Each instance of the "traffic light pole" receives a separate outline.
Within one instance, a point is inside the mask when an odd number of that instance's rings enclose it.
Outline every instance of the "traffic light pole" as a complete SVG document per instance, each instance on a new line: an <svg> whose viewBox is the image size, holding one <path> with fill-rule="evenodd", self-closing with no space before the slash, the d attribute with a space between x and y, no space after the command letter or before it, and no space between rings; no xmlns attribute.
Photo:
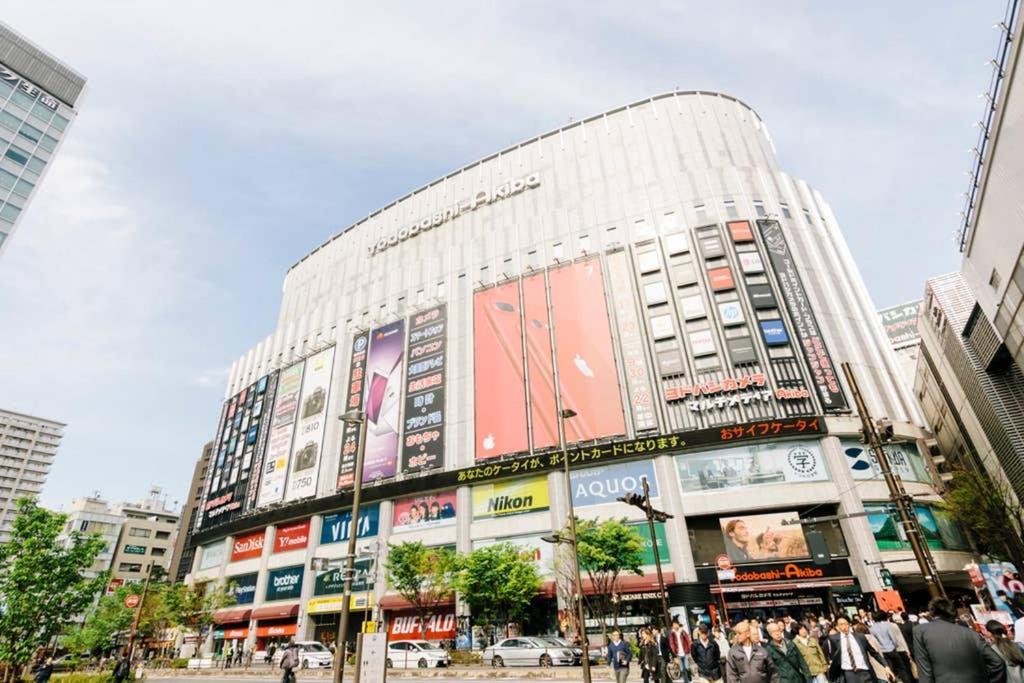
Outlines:
<svg viewBox="0 0 1024 683"><path fill-rule="evenodd" d="M945 591L938 574L936 566L912 506L912 498L906 493L901 479L893 474L873 419L869 414L850 364L843 361L842 367L853 396L862 424L863 433L878 462L890 494L890 499L897 511L900 523L904 530L910 543L913 554L931 597L945 597Z"/></svg>
<svg viewBox="0 0 1024 683"><path fill-rule="evenodd" d="M644 509L647 519L657 574L665 632L666 637L671 631L671 619L669 611L665 583L660 558L654 521L654 511L651 504L649 482L645 476L641 478L644 497Z"/></svg>
<svg viewBox="0 0 1024 683"><path fill-rule="evenodd" d="M359 436L353 486L353 496L348 534L348 544L345 562L342 605L336 636L333 679L334 683L342 683L347 652L347 639L348 625L351 607L351 588L357 537L359 509L361 501L367 422L365 413L349 419L347 413L342 419L347 422L359 420Z"/></svg>

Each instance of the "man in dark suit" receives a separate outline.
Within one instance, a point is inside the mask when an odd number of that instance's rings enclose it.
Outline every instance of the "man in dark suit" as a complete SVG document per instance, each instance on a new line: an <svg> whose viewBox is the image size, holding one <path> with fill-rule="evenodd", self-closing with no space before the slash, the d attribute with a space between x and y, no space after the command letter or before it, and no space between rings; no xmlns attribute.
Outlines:
<svg viewBox="0 0 1024 683"><path fill-rule="evenodd" d="M882 655L874 649L863 635L852 631L847 617L839 616L834 623L838 633L829 636L831 656L829 671L829 680L838 683L875 683L875 678L869 658L874 659L883 667L888 680L894 680L894 676Z"/></svg>
<svg viewBox="0 0 1024 683"><path fill-rule="evenodd" d="M668 681L667 666L672 659L672 655L669 638L662 630L660 626L652 626L652 635L657 646L659 655L658 668L658 683Z"/></svg>
<svg viewBox="0 0 1024 683"><path fill-rule="evenodd" d="M933 621L917 625L913 633L913 645L920 683L1005 683L1007 675L1005 663L979 634L971 629L956 623L956 610L947 598L934 598L928 605Z"/></svg>

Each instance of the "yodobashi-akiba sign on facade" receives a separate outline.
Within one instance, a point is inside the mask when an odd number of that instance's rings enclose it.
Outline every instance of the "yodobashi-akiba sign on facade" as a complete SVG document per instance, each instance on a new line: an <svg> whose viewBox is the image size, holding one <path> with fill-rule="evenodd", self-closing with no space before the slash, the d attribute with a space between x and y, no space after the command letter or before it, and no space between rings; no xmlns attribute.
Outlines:
<svg viewBox="0 0 1024 683"><path fill-rule="evenodd" d="M383 237L369 249L369 255L372 256L421 233L437 227L463 214L472 212L481 207L516 195L528 189L540 186L540 178L538 173L532 173L524 177L513 180L489 189L480 190L473 195L429 216L410 226L406 227L391 235Z"/></svg>

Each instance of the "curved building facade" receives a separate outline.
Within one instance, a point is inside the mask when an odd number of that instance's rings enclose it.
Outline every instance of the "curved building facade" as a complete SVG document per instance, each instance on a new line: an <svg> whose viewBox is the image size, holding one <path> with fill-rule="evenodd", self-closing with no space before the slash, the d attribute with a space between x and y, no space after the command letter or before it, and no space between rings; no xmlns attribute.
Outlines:
<svg viewBox="0 0 1024 683"><path fill-rule="evenodd" d="M720 611L834 609L882 587L875 565L885 559L905 589L914 591L917 568L884 503L889 496L875 464L857 440L860 423L838 364L851 362L871 413L894 419L899 440L889 455L920 507L919 516L947 581L964 566L966 544L939 508L917 406L899 380L897 363L830 207L816 190L780 170L768 130L755 112L737 99L716 93L682 92L651 98L592 117L503 150L408 194L335 235L292 267L285 278L278 328L232 366L197 528L192 580L228 580L244 588L241 603L219 617L222 639L246 638L260 648L276 637L330 638L340 604L338 575L310 571L312 557L340 558L351 529L348 511L357 449L365 448L364 507L355 529L364 553L356 606L381 616L395 636L415 622L400 598L386 590L380 565L388 545L412 539L466 551L502 540L520 544L537 558L551 609L537 609L526 629L556 632L552 550L539 538L564 526L568 514L559 448L563 432L573 470L573 503L580 518L641 517L615 499L647 477L657 506L675 516L656 529L661 559L675 609L692 619ZM621 624L645 622L658 603L652 552L645 574L620 586ZM443 641L468 634L472 621L463 605L455 604L432 621L427 635ZM719 555L731 555L737 577L718 588L713 567ZM337 418L349 410L366 411L366 438ZM820 538L832 560L817 566L809 557Z"/></svg>

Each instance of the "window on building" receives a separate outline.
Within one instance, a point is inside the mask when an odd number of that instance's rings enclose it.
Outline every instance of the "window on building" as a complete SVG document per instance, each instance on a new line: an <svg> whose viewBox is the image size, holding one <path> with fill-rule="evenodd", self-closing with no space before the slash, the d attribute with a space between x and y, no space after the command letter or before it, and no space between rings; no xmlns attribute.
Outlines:
<svg viewBox="0 0 1024 683"><path fill-rule="evenodd" d="M125 572L141 572L143 566L139 563L127 563L123 562L118 565L118 571Z"/></svg>
<svg viewBox="0 0 1024 683"><path fill-rule="evenodd" d="M68 123L68 119L60 115L55 115L51 124L53 128L55 128L60 131L64 131Z"/></svg>
<svg viewBox="0 0 1024 683"><path fill-rule="evenodd" d="M754 200L753 204L755 211L757 217L762 218L766 217L767 213L765 209L763 201L759 200Z"/></svg>
<svg viewBox="0 0 1024 683"><path fill-rule="evenodd" d="M997 270L993 267L989 280L989 285L994 289L998 289L1001 282L1001 278Z"/></svg>
<svg viewBox="0 0 1024 683"><path fill-rule="evenodd" d="M166 552L166 548L156 547L151 547L151 555L156 556L164 556Z"/></svg>
<svg viewBox="0 0 1024 683"><path fill-rule="evenodd" d="M8 220L12 222L16 219L21 210L21 209L9 203L5 203L0 209L0 218Z"/></svg>
<svg viewBox="0 0 1024 683"><path fill-rule="evenodd" d="M724 207L727 217L732 218L738 218L738 211L734 200L724 200Z"/></svg>
<svg viewBox="0 0 1024 683"><path fill-rule="evenodd" d="M170 538L170 532L166 531L157 531L155 537L158 540L166 540Z"/></svg>
<svg viewBox="0 0 1024 683"><path fill-rule="evenodd" d="M152 532L148 529L131 527L129 530L129 536L134 537L146 538L150 538Z"/></svg>
<svg viewBox="0 0 1024 683"><path fill-rule="evenodd" d="M79 525L79 531L87 531L89 528L89 524L88 520L82 520Z"/></svg>
<svg viewBox="0 0 1024 683"><path fill-rule="evenodd" d="M805 208L805 209L802 210L805 218L805 222L809 225L813 225L813 222L809 210Z"/></svg>
<svg viewBox="0 0 1024 683"><path fill-rule="evenodd" d="M783 215L786 218L792 218L792 216L788 206L786 203L780 203L780 207Z"/></svg>
<svg viewBox="0 0 1024 683"><path fill-rule="evenodd" d="M5 153L5 156L18 164L23 166L28 163L30 156L29 154L11 146Z"/></svg>

